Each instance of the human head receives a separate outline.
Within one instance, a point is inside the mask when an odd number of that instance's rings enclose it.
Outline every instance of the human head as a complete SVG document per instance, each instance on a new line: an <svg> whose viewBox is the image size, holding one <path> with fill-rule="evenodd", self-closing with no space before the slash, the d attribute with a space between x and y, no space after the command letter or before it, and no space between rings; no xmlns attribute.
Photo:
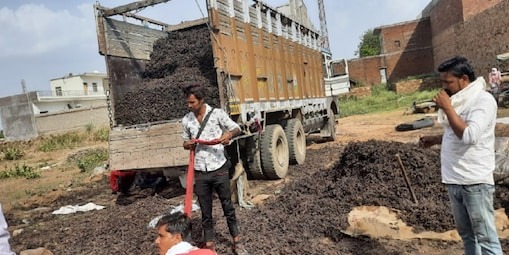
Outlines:
<svg viewBox="0 0 509 255"><path fill-rule="evenodd" d="M466 58L459 56L455 56L445 61L439 65L438 70L440 73L440 81L441 79L443 89L450 95L454 94L466 87L472 82L476 79L473 69Z"/></svg>
<svg viewBox="0 0 509 255"><path fill-rule="evenodd" d="M176 213L165 215L160 219L156 225L156 229L158 230L158 235L155 242L159 249L160 255L164 255L170 248L186 239L189 235L191 230L191 222L189 218L184 214L180 212L176 212Z"/></svg>
<svg viewBox="0 0 509 255"><path fill-rule="evenodd" d="M183 89L184 94L186 97L186 101L188 106L192 111L197 112L201 109L205 102L204 97L205 99L205 90L203 86L199 85L191 85L184 88Z"/></svg>

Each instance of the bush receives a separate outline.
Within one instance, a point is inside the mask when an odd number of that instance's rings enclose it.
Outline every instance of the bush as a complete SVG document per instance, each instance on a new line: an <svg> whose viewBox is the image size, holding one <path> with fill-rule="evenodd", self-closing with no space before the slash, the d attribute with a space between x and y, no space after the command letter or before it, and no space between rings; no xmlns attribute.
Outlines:
<svg viewBox="0 0 509 255"><path fill-rule="evenodd" d="M17 160L22 158L24 154L24 152L19 147L15 146L11 146L3 149L4 159L9 160Z"/></svg>
<svg viewBox="0 0 509 255"><path fill-rule="evenodd" d="M438 91L438 89L429 91L420 91L407 95L399 95L395 92L390 90L388 84L382 84L373 86L371 95L362 98L352 97L342 97L339 99L340 109L340 117L344 117L354 115L363 114L393 110L403 107L410 107L414 101L430 100Z"/></svg>
<svg viewBox="0 0 509 255"><path fill-rule="evenodd" d="M32 179L39 178L41 175L35 171L33 167L23 164L23 166L16 165L15 167L11 169L7 169L7 166L5 171L0 172L0 179L4 179L14 177L23 177L27 179Z"/></svg>
<svg viewBox="0 0 509 255"><path fill-rule="evenodd" d="M73 159L82 173L91 171L96 167L104 164L105 160L106 162L108 158L108 153L106 149L96 149L92 150L89 150L81 152L75 157Z"/></svg>
<svg viewBox="0 0 509 255"><path fill-rule="evenodd" d="M109 128L105 127L104 128L98 129L94 134L94 139L97 141L108 141L109 137Z"/></svg>
<svg viewBox="0 0 509 255"><path fill-rule="evenodd" d="M48 138L43 139L38 149L41 151L46 152L64 149L72 149L78 147L82 145L85 137L76 132L67 133L56 135L52 135Z"/></svg>

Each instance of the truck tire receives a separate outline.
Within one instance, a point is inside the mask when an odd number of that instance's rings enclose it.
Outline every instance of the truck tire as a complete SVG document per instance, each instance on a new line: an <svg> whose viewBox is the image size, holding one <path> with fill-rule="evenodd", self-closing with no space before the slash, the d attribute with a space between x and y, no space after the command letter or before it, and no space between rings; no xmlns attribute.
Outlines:
<svg viewBox="0 0 509 255"><path fill-rule="evenodd" d="M336 126L335 115L331 108L328 111L327 117L328 115L328 120L326 126L326 128L330 136L329 136L325 138L329 141L335 141L337 140L336 133Z"/></svg>
<svg viewBox="0 0 509 255"><path fill-rule="evenodd" d="M273 125L268 125L262 134L261 139L260 146L262 167L264 174L267 179L280 179L285 177L288 171L289 161L288 143L286 137L285 133L281 125L277 124L271 124Z"/></svg>
<svg viewBox="0 0 509 255"><path fill-rule="evenodd" d="M284 129L286 137L288 142L289 156L289 164L303 164L305 160L306 154L306 138L302 124L299 119L294 118L288 120L286 124Z"/></svg>
<svg viewBox="0 0 509 255"><path fill-rule="evenodd" d="M262 168L259 143L259 137L257 136L253 136L246 139L247 161L247 172L250 178L253 179L265 179L265 176L262 170Z"/></svg>

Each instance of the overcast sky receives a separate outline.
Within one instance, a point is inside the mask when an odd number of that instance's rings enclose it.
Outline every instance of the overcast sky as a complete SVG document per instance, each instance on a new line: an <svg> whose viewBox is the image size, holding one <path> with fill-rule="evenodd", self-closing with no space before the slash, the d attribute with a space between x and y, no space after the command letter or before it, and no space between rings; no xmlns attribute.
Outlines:
<svg viewBox="0 0 509 255"><path fill-rule="evenodd" d="M27 91L50 90L50 79L58 78L70 73L77 74L96 71L106 72L104 57L98 54L93 6L95 2L90 0L2 0L0 6L0 97L22 93L21 79L25 79ZM368 29L415 19L431 0L325 0L326 13L330 44L334 58L353 58L362 34ZM146 8L140 15L168 23L176 23L202 17L195 0L173 0L168 3ZM315 27L319 30L318 8L315 0L304 0ZM132 2L128 0L101 0L100 4L107 7L114 7ZM272 7L286 4L286 0L266 0ZM197 0L205 14L205 0Z"/></svg>

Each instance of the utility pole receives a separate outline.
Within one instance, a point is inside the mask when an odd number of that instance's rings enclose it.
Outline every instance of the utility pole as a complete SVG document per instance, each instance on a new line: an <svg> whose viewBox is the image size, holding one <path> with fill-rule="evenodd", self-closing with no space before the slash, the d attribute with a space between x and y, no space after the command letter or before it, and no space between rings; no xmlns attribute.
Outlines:
<svg viewBox="0 0 509 255"><path fill-rule="evenodd" d="M330 51L330 48L328 34L327 25L326 21L325 8L323 0L316 0L318 1L319 13L320 24L321 36L321 46L326 49Z"/></svg>
<svg viewBox="0 0 509 255"><path fill-rule="evenodd" d="M26 90L26 84L24 79L21 80L22 92L24 93L28 92Z"/></svg>

